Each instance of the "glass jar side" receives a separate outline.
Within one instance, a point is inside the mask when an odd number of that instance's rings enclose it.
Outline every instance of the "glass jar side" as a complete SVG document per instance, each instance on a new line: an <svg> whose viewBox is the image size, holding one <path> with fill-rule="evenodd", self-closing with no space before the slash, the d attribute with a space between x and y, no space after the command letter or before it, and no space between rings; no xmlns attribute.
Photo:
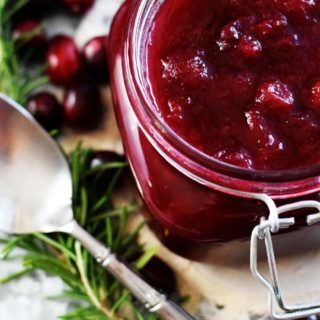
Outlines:
<svg viewBox="0 0 320 320"><path fill-rule="evenodd" d="M241 198L218 191L187 176L171 163L167 161L154 145L137 115L135 110L140 107L141 101L133 99L134 95L130 91L131 86L126 83L130 78L127 74L128 70L124 68L124 45L128 36L126 27L129 19L129 4L127 1L119 12L113 24L110 37L110 64L112 72L112 88L118 122L124 143L126 152L140 192L148 208L155 220L159 222L168 234L176 234L184 238L201 241L226 241L248 237L255 225L259 223L260 217L268 215L268 210L264 203L256 200Z"/></svg>

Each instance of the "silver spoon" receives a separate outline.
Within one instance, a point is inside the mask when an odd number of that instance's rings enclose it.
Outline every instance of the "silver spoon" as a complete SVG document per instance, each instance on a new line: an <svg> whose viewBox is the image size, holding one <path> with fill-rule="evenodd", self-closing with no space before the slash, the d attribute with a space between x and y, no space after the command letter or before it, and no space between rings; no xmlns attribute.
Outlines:
<svg viewBox="0 0 320 320"><path fill-rule="evenodd" d="M56 143L51 138L22 107L4 95L0 94L0 231L10 234L25 234L39 232L45 233L60 232L70 234L80 241L87 250L95 257L97 261L134 294L137 299L150 311L157 314L165 320L189 320L194 319L179 306L145 282L139 275L115 256L111 250L95 239L83 229L79 225L74 219L72 209L72 179L66 159Z"/></svg>

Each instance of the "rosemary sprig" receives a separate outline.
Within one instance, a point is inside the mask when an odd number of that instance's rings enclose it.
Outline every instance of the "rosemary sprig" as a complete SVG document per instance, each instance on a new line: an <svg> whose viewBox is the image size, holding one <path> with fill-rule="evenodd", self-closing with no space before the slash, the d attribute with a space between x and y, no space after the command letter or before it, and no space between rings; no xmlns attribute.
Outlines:
<svg viewBox="0 0 320 320"><path fill-rule="evenodd" d="M8 0L0 0L0 77L0 91L6 94L20 103L24 104L27 97L33 90L47 82L47 77L37 72L34 74L30 75L19 60L17 52L17 45L10 35L11 29L11 25L10 20L14 14L26 4L29 0L18 0L13 2Z"/></svg>
<svg viewBox="0 0 320 320"><path fill-rule="evenodd" d="M68 236L60 234L45 235L41 234L35 234L31 236L19 236L8 239L2 251L4 260L10 258L13 254L15 248L23 248L26 252L23 257L23 265L24 269L1 280L0 284L10 281L34 270L38 269L59 277L66 283L69 289L56 298L67 298L79 302L79 307L71 313L60 318L65 319L157 319L143 313L131 294L103 268L99 266L91 256L81 247L80 243ZM134 232L130 234L125 233L125 226L131 213L139 207L135 203L125 205L119 208L114 207L111 198L95 211L96 203L107 190L112 193L116 185L115 181L110 191L110 181L104 182L102 174L107 170L103 165L92 175L91 161L94 151L81 149L79 145L70 156L71 170L75 178L73 181L76 192L73 199L75 216L78 221L82 220L82 225L87 229L98 239L102 241L106 239L113 250L128 259L133 260L136 267L140 269L153 257L156 252L155 248L150 248L144 252L137 242L137 237L141 226ZM125 163L120 162L115 166L110 166L113 176L118 176L118 170L113 167L123 167ZM100 175L102 181L95 181L95 175ZM87 301L88 306L84 307L80 302ZM85 205L86 210L82 210ZM84 192L87 196L83 197ZM123 315L124 311L127 316ZM138 259L134 258L138 255Z"/></svg>
<svg viewBox="0 0 320 320"><path fill-rule="evenodd" d="M70 314L60 316L61 320L94 320L105 319L116 320L120 319L157 320L156 316L145 312L130 293L102 267L96 262L80 244L71 237L61 234L35 234L28 236L15 236L0 240L4 246L2 250L2 259L9 259L14 257L15 248L23 249L22 262L23 269L0 280L0 284L8 282L21 277L35 270L40 270L59 277L64 281L68 288L58 296L50 299L68 299L79 304ZM134 232L129 234L125 232L127 223L130 216L138 207L136 203L129 203L120 208L114 206L112 199L113 192L127 164L123 162L106 163L92 168L91 161L94 154L93 150L82 149L80 143L69 157L70 168L73 181L73 206L75 217L79 223L91 233L94 237L110 246L116 253L132 261L137 268L143 268L155 253L154 247L146 251L137 243L137 237L143 225L142 223ZM28 0L16 0L9 8L9 0L0 0L0 90L23 105L29 93L47 80L41 75L34 80L34 74L30 76L18 57L16 44L10 36L10 20L16 11L22 7ZM109 179L103 179L107 171Z"/></svg>

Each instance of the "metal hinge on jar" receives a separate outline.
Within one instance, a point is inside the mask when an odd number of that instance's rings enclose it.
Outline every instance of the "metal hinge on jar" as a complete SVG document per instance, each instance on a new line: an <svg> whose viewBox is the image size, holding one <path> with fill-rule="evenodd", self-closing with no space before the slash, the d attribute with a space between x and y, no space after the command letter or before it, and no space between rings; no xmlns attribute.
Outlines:
<svg viewBox="0 0 320 320"><path fill-rule="evenodd" d="M279 282L277 267L271 233L276 233L281 229L289 228L295 224L295 218L280 218L281 214L295 210L305 208L311 208L316 209L316 213L311 215L307 216L307 221L308 225L314 224L320 222L320 203L316 201L302 201L282 206L277 208L272 199L265 195L264 199L269 208L270 212L268 219L262 218L259 225L254 228L251 236L250 263L251 271L254 277L258 279L268 291L269 295L268 309L270 317L277 320L292 319L298 319L320 313L320 304L309 304L287 305L284 301L280 287ZM260 241L264 241L266 250L270 274L270 281L260 273L258 269L258 246Z"/></svg>

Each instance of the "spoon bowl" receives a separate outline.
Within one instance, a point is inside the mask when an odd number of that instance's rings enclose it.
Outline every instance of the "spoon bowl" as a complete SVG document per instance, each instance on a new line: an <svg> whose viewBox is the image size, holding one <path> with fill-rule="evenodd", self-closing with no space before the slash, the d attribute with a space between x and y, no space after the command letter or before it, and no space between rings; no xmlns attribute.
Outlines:
<svg viewBox="0 0 320 320"><path fill-rule="evenodd" d="M179 306L145 282L135 271L118 259L116 255L112 253L110 249L95 239L80 226L74 219L72 209L72 177L65 157L56 143L37 123L29 113L15 102L0 93L0 222L0 230L8 234L24 234L38 232L63 232L71 235L78 239L87 250L117 279L132 292L135 296L148 310L157 314L166 320L189 320L194 319Z"/></svg>
<svg viewBox="0 0 320 320"><path fill-rule="evenodd" d="M1 176L0 189L0 230L9 233L21 234L25 233L57 231L73 219L73 214L71 209L72 201L72 181L67 161L58 146L26 110L4 95L0 95L0 172Z"/></svg>

